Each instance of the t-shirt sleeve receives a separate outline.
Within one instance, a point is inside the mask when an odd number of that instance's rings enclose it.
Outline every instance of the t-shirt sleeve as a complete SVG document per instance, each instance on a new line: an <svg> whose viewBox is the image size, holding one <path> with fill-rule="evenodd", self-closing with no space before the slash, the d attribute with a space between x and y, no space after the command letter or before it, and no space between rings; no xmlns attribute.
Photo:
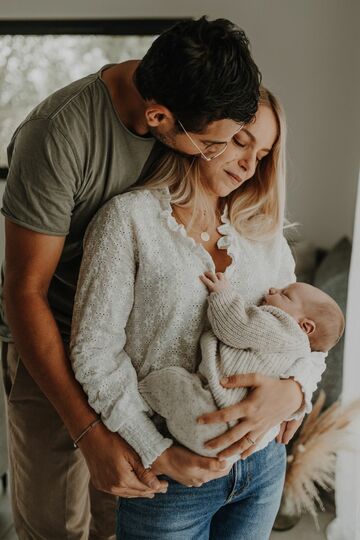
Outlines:
<svg viewBox="0 0 360 540"><path fill-rule="evenodd" d="M6 218L26 228L49 235L66 235L69 230L72 212L75 204L76 195L81 178L81 172L78 159L68 136L58 129L53 120L45 118L30 119L21 126L14 136L9 148L9 172L1 211Z"/></svg>

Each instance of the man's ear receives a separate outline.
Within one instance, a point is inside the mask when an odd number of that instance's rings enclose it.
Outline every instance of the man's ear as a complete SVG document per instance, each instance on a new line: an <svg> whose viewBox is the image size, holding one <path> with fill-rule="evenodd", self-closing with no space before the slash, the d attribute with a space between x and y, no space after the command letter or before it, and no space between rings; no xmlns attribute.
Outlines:
<svg viewBox="0 0 360 540"><path fill-rule="evenodd" d="M175 122L172 114L168 108L155 102L146 102L145 115L147 123L150 127L159 127L160 124L164 125L167 124L173 126Z"/></svg>
<svg viewBox="0 0 360 540"><path fill-rule="evenodd" d="M310 319L304 318L299 321L299 325L304 332L308 335L312 335L316 329L316 325L314 321Z"/></svg>

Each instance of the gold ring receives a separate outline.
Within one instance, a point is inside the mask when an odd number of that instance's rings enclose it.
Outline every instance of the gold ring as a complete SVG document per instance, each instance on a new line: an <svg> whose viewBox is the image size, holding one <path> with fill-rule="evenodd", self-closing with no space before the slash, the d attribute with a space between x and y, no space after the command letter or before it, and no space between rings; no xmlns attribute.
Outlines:
<svg viewBox="0 0 360 540"><path fill-rule="evenodd" d="M245 437L247 440L251 445L255 445L255 441L254 441L247 435L245 435Z"/></svg>

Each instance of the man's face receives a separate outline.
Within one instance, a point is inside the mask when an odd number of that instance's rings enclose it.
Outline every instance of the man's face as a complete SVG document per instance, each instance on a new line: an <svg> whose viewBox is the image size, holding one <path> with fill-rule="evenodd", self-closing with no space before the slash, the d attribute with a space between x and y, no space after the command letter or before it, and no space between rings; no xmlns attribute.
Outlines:
<svg viewBox="0 0 360 540"><path fill-rule="evenodd" d="M164 125L160 125L157 127L150 127L150 130L154 137L161 141L165 145L186 156L201 156L199 149L204 153L214 150L214 153L232 140L233 136L241 129L242 125L230 119L221 119L213 122L207 125L205 129L200 133L188 132L192 140L182 131L178 131L174 126Z"/></svg>

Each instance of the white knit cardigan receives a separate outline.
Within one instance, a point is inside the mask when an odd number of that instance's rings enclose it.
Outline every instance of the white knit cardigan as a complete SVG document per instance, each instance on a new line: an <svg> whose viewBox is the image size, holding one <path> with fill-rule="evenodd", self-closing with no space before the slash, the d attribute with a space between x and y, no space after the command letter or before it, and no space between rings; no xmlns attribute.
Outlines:
<svg viewBox="0 0 360 540"><path fill-rule="evenodd" d="M71 359L76 378L82 385L88 396L89 403L111 431L118 432L142 458L143 466L147 467L174 442L160 433L151 418L151 410L138 391L138 383L150 372L168 366L180 366L191 372L195 372L200 361L199 340L204 329L209 326L206 316L208 291L198 277L205 271L215 271L214 263L209 253L192 239L172 215L169 190L165 189L152 191L146 189L116 196L101 208L91 223L85 236L83 260L80 271L73 316L71 343ZM223 214L218 247L226 250L232 261L225 274L248 303L258 303L269 287L283 287L295 280L293 259L286 241L281 234L267 242L252 241L242 237L231 225L227 217ZM324 367L325 354L312 353L296 363L296 369L284 376L292 376L302 384L307 407Z"/></svg>

